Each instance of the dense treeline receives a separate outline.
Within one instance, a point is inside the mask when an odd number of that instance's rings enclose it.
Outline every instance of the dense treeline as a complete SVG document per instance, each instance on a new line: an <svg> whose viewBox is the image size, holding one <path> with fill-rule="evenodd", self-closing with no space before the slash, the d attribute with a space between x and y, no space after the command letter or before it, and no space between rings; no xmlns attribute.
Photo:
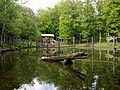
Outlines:
<svg viewBox="0 0 120 90"><path fill-rule="evenodd" d="M39 23L40 29L42 33L53 33L58 37L67 41L71 41L74 36L76 39L77 40L81 40L90 41L92 36L93 38L94 36L94 40L98 42L100 42L106 39L107 36L119 36L120 32L120 16L119 18L120 12L120 0L63 0L54 7L55 8L50 8L46 10L40 10L39 13L39 19L40 19Z"/></svg>
<svg viewBox="0 0 120 90"><path fill-rule="evenodd" d="M22 42L27 42L25 41L29 42L34 40L35 41L37 36L39 33L37 26L38 20L37 22L37 18L34 13L31 9L20 5L16 2L17 0L16 1L12 0L0 0L0 35L1 47L4 47L6 45L15 45L15 46Z"/></svg>
<svg viewBox="0 0 120 90"><path fill-rule="evenodd" d="M52 8L48 8L44 10L40 9L38 13L39 14L34 14L34 13L30 8L24 7L16 3L17 0L0 0L0 41L1 47L2 47L7 44L13 44L11 45L18 44L15 42L22 41L34 41L40 38L40 33L51 33L55 34L55 38L58 38L63 39L68 42L72 42L72 38L75 37L76 41L76 42L83 41L91 41L91 37L94 37L94 40L97 42L105 41L107 36L114 36L119 37L120 35L120 0L63 0L57 4Z"/></svg>

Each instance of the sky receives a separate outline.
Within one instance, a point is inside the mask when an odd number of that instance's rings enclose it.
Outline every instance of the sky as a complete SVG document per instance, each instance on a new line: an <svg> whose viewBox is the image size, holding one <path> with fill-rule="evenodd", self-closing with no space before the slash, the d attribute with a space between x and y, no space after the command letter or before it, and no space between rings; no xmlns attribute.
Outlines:
<svg viewBox="0 0 120 90"><path fill-rule="evenodd" d="M57 90L57 87L56 88L54 84L51 83L51 84L46 84L46 82L40 80L40 78L37 77L32 79L33 79L30 84L24 84L20 86L20 88L18 89L17 90ZM16 90L16 89L15 90Z"/></svg>
<svg viewBox="0 0 120 90"><path fill-rule="evenodd" d="M30 8L36 13L37 13L37 10L41 9L39 8L44 9L48 7L54 7L55 4L61 1L62 0L19 0L18 4L19 3ZM23 1L23 3L21 2L20 1ZM26 3L24 3L25 1ZM26 1L27 1L28 2L26 2Z"/></svg>

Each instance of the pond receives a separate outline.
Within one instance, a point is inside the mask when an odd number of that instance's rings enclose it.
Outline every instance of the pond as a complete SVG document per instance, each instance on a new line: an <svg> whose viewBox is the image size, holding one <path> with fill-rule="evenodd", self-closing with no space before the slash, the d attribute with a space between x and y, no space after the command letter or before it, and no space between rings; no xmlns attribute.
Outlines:
<svg viewBox="0 0 120 90"><path fill-rule="evenodd" d="M23 49L19 51L7 52L3 54L0 54L0 90L120 90L120 56L118 52L117 55L113 55L113 50L105 50L86 48L87 49L77 48L61 48L61 52L59 53L55 52L55 49L54 49L47 51L44 49L39 49L41 48L37 49L27 49ZM39 59L43 56L46 56L46 52L48 57L49 56L56 55L60 55L60 56L74 53L76 52L84 52L88 54L86 59L73 60L73 64L69 65L64 65L63 62L53 62L43 61Z"/></svg>

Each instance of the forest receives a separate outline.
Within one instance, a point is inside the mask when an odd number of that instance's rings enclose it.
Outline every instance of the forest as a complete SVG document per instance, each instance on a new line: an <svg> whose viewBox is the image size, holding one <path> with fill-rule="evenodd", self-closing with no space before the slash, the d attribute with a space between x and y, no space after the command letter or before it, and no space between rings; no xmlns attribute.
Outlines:
<svg viewBox="0 0 120 90"><path fill-rule="evenodd" d="M74 36L76 40L76 43L81 42L90 42L92 37L93 37L95 42L106 42L106 38L115 36L115 37L119 38L120 34L120 0L61 0L61 2L57 3L53 8L41 9L38 10L38 13L34 13L30 8L23 6L17 3L18 0L0 0L0 47L3 48L9 45L11 47L21 47L22 44L26 44L31 46L34 42L39 41L40 43L41 35L42 34L44 34L51 33L55 35L55 39L59 38L63 40L67 43L71 43Z"/></svg>

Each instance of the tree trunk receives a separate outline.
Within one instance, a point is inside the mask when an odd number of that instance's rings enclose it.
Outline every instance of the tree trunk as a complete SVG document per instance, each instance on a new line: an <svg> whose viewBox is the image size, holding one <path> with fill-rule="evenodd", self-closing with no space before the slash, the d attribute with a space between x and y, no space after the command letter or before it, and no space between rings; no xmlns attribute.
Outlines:
<svg viewBox="0 0 120 90"><path fill-rule="evenodd" d="M0 39L1 41L0 45L3 46L3 37L5 29L5 24L3 24L3 26L0 38L2 39Z"/></svg>
<svg viewBox="0 0 120 90"><path fill-rule="evenodd" d="M5 26L5 16L4 19L3 26L0 38L1 41L0 44L3 48L3 36L4 38L3 34L4 36ZM4 0L4 14L6 17L6 0Z"/></svg>
<svg viewBox="0 0 120 90"><path fill-rule="evenodd" d="M75 47L75 37L73 37L73 47Z"/></svg>
<svg viewBox="0 0 120 90"><path fill-rule="evenodd" d="M105 38L109 37L109 33L108 31L108 36ZM109 40L107 40L107 43L109 43Z"/></svg>
<svg viewBox="0 0 120 90"><path fill-rule="evenodd" d="M78 52L70 55L58 56L46 57L42 57L41 60L47 61L51 60L49 61L61 61L68 60L81 59L85 58L85 57L88 55L82 52Z"/></svg>
<svg viewBox="0 0 120 90"><path fill-rule="evenodd" d="M101 31L100 29L99 38L99 43L101 43Z"/></svg>

